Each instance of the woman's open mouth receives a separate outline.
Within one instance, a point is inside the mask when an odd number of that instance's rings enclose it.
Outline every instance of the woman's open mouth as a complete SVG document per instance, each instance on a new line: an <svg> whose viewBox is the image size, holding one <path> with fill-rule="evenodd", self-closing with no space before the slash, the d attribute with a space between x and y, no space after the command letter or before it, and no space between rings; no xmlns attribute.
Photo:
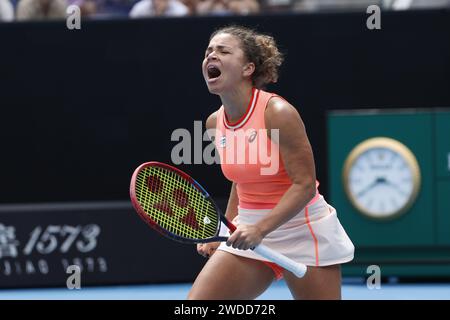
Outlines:
<svg viewBox="0 0 450 320"><path fill-rule="evenodd" d="M217 67L213 65L209 65L207 68L207 74L209 83L210 82L215 80L220 77L221 73L221 71Z"/></svg>

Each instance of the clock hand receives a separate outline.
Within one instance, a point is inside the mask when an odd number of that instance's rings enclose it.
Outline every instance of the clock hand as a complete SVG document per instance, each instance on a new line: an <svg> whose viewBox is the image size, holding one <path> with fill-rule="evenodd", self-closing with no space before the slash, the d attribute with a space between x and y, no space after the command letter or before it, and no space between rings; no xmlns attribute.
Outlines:
<svg viewBox="0 0 450 320"><path fill-rule="evenodd" d="M402 191L398 185L393 183L390 181L386 179L384 179L384 183L385 183L390 186L394 189L401 194L405 196L408 195L403 191Z"/></svg>
<svg viewBox="0 0 450 320"><path fill-rule="evenodd" d="M361 191L356 194L356 195L358 198L362 196L369 191L379 184L383 182L382 179L383 178L378 178L374 181L368 186Z"/></svg>

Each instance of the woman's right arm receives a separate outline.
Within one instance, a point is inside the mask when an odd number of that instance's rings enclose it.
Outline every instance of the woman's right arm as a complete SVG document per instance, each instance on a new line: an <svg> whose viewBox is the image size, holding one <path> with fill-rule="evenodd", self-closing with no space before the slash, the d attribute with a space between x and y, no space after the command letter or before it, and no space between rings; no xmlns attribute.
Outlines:
<svg viewBox="0 0 450 320"><path fill-rule="evenodd" d="M236 190L236 186L233 181L231 188L230 195L229 197L225 214L228 220L232 221L236 217L238 213L238 198ZM199 254L206 257L210 257L215 251L220 244L220 242L211 242L213 243L197 244L197 250ZM217 112L215 112L209 116L206 122L206 130L213 130L216 128Z"/></svg>
<svg viewBox="0 0 450 320"><path fill-rule="evenodd" d="M238 200L235 183L233 182L225 214L228 220L232 221L237 215L238 211ZM216 125L217 121L217 111L216 111L208 117L208 118L205 125L210 137L215 134Z"/></svg>
<svg viewBox="0 0 450 320"><path fill-rule="evenodd" d="M237 216L238 212L238 199L235 182L233 182L232 185L225 215L227 219L231 221Z"/></svg>

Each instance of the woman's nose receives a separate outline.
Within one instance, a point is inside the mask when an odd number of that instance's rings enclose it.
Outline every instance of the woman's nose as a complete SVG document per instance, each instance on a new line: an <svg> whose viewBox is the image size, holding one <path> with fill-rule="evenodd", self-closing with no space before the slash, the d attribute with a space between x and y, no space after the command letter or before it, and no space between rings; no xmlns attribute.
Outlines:
<svg viewBox="0 0 450 320"><path fill-rule="evenodd" d="M216 60L217 58L217 56L215 52L213 50L209 55L208 53L207 59L210 60Z"/></svg>

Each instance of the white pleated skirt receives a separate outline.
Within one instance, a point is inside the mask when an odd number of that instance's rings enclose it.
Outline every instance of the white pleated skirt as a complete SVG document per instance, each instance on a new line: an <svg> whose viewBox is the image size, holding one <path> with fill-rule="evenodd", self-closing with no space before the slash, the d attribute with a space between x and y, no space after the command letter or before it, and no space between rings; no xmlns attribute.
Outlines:
<svg viewBox="0 0 450 320"><path fill-rule="evenodd" d="M268 247L298 262L311 266L323 266L346 263L352 260L354 256L354 246L344 229L340 223L335 209L326 202L321 195L314 203L308 206L287 222L269 234L263 239L262 243ZM256 223L270 213L271 209L246 209L238 207L238 215L234 221L235 224L246 224L250 225ZM227 246L223 241L218 249L229 252L236 255L259 260L269 261L250 250L240 250Z"/></svg>

